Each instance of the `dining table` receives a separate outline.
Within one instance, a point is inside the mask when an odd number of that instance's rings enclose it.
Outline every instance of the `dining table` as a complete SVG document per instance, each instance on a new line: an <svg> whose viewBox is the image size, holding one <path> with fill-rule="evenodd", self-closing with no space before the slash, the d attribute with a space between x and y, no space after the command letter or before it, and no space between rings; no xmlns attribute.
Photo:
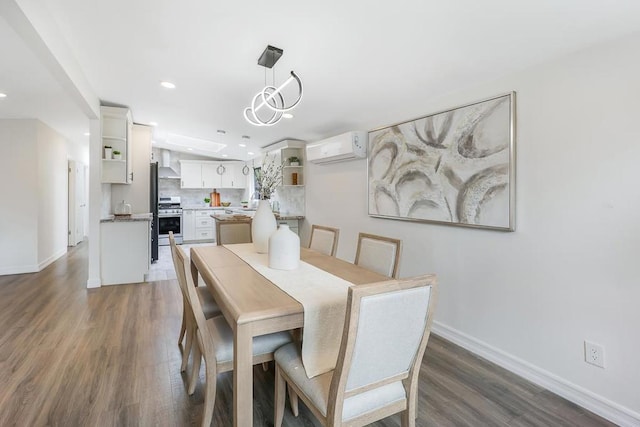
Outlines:
<svg viewBox="0 0 640 427"><path fill-rule="evenodd" d="M199 274L219 306L223 315L234 332L233 409L233 425L237 427L253 427L253 360L252 341L254 337L275 332L293 330L304 327L304 306L257 271L250 265L225 246L200 246L191 248L191 272L197 286ZM390 280L390 278L340 259L305 248L300 248L300 260L354 285Z"/></svg>

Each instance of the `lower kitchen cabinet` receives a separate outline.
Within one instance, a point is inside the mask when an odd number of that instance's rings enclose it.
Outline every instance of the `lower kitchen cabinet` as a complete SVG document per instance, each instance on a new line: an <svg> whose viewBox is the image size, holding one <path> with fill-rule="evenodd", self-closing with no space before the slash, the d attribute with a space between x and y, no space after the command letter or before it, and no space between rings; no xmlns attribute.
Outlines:
<svg viewBox="0 0 640 427"><path fill-rule="evenodd" d="M211 216L215 210L205 209L183 209L183 241L187 242L196 241L215 241L215 222Z"/></svg>
<svg viewBox="0 0 640 427"><path fill-rule="evenodd" d="M196 210L192 209L183 209L182 230L183 241L190 241L195 240L195 214Z"/></svg>
<svg viewBox="0 0 640 427"><path fill-rule="evenodd" d="M109 285L144 282L145 276L148 272L150 267L150 241L150 220L138 221L115 221L101 222L101 273L102 285Z"/></svg>

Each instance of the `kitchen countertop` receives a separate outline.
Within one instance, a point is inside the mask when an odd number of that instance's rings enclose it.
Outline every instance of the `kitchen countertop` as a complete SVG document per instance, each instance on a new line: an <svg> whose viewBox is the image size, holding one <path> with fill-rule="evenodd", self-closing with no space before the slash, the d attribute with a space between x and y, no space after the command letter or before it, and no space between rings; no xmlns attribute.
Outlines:
<svg viewBox="0 0 640 427"><path fill-rule="evenodd" d="M101 218L100 223L110 222L120 222L143 221L150 221L153 219L153 215L150 213L141 213L139 214L133 214L129 217L115 217L115 215L110 215L104 218Z"/></svg>
<svg viewBox="0 0 640 427"><path fill-rule="evenodd" d="M184 210L223 210L227 209L240 210L244 210L255 211L255 209L245 208L240 207L242 206L214 207L203 205L183 205L182 208Z"/></svg>
<svg viewBox="0 0 640 427"><path fill-rule="evenodd" d="M242 216L242 214L220 214L218 215L212 214L211 217L219 221L234 221L245 220L252 217L246 216ZM283 215L275 214L276 220L300 220L305 218L304 216L288 215Z"/></svg>

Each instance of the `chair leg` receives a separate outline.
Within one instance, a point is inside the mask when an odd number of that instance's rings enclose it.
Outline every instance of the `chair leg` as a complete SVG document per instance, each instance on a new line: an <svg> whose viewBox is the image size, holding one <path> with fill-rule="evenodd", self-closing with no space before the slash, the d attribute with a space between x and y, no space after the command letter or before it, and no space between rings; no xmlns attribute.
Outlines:
<svg viewBox="0 0 640 427"><path fill-rule="evenodd" d="M293 415L296 417L299 415L298 402L298 397L294 390L290 387L288 387L288 389L290 404Z"/></svg>
<svg viewBox="0 0 640 427"><path fill-rule="evenodd" d="M274 427L281 427L283 419L285 402L286 394L286 386L284 378L281 374L280 368L276 362L275 375L275 397L274 420Z"/></svg>
<svg viewBox="0 0 640 427"><path fill-rule="evenodd" d="M194 393L195 389L199 377L200 365L201 367L202 354L199 340L196 339L196 342L194 348L193 362L192 371L188 383L188 394L191 395ZM205 364L205 368L207 368L206 363Z"/></svg>
<svg viewBox="0 0 640 427"><path fill-rule="evenodd" d="M186 328L186 312L187 308L183 302L183 311L181 328L179 337L178 341L178 345L184 352L184 349L182 345L182 342L185 336Z"/></svg>
<svg viewBox="0 0 640 427"><path fill-rule="evenodd" d="M409 410L407 409L401 413L401 427L415 427L415 417L411 415Z"/></svg>
<svg viewBox="0 0 640 427"><path fill-rule="evenodd" d="M401 417L401 427L415 427L416 418L417 418L416 402L415 395L413 396L409 395L407 398L407 408L402 412Z"/></svg>
<svg viewBox="0 0 640 427"><path fill-rule="evenodd" d="M191 351L195 334L195 328L187 318L186 327L186 343L183 352L182 357L181 372L185 372L187 367L189 355Z"/></svg>
<svg viewBox="0 0 640 427"><path fill-rule="evenodd" d="M208 363L205 360L205 384L204 407L202 422L202 427L209 427L211 423L215 404L217 372L214 362Z"/></svg>

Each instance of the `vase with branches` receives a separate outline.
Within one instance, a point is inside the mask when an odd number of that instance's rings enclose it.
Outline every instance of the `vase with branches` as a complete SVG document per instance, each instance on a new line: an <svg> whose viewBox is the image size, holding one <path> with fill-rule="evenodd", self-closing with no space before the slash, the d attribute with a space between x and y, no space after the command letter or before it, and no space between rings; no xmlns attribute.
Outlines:
<svg viewBox="0 0 640 427"><path fill-rule="evenodd" d="M266 156L263 160L261 168L255 169L257 186L256 191L260 200L266 200L270 199L278 186L281 185L283 164L277 163L273 156Z"/></svg>

